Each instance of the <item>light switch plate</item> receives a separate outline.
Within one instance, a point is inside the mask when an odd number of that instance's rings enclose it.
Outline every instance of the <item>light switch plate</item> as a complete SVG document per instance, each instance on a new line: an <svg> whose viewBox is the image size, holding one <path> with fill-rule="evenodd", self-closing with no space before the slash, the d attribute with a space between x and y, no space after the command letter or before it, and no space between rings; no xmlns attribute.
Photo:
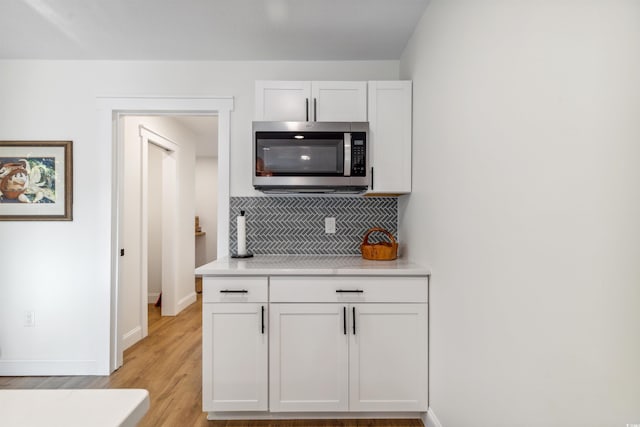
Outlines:
<svg viewBox="0 0 640 427"><path fill-rule="evenodd" d="M35 312L31 311L25 311L24 316L24 326L27 327L35 327Z"/></svg>
<svg viewBox="0 0 640 427"><path fill-rule="evenodd" d="M325 233L330 234L335 234L336 232L336 218L334 217L326 217L325 220Z"/></svg>

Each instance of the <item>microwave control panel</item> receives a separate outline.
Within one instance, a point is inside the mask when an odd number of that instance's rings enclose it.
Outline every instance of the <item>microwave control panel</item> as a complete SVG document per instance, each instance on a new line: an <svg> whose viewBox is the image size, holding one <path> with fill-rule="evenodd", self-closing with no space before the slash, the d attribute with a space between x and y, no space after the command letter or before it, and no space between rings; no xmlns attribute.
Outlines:
<svg viewBox="0 0 640 427"><path fill-rule="evenodd" d="M359 132L352 132L352 149L351 176L366 176L366 140L365 133Z"/></svg>

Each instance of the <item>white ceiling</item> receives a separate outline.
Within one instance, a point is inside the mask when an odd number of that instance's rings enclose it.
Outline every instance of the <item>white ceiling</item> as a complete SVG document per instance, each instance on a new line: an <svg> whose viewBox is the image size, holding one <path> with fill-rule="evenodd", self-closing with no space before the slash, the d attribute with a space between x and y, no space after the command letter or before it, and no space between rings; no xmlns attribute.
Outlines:
<svg viewBox="0 0 640 427"><path fill-rule="evenodd" d="M92 59L115 60L393 60L399 58L429 0L0 0L0 59Z"/></svg>

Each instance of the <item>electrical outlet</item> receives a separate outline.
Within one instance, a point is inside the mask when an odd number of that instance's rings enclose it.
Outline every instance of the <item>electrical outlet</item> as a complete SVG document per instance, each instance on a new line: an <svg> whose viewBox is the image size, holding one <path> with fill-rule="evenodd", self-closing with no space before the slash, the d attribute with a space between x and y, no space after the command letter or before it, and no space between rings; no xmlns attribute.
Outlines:
<svg viewBox="0 0 640 427"><path fill-rule="evenodd" d="M326 217L325 220L325 233L330 234L335 234L336 232L336 218L334 217Z"/></svg>
<svg viewBox="0 0 640 427"><path fill-rule="evenodd" d="M25 312L24 321L24 326L27 327L35 327L35 312L31 311L27 311Z"/></svg>

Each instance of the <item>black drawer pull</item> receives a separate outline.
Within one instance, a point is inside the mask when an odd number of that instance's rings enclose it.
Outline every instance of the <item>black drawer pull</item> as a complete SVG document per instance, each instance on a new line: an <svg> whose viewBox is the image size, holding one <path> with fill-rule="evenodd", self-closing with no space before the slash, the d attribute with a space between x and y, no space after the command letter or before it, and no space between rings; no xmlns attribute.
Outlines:
<svg viewBox="0 0 640 427"><path fill-rule="evenodd" d="M261 306L261 333L264 334L265 332L265 306Z"/></svg>
<svg viewBox="0 0 640 427"><path fill-rule="evenodd" d="M352 290L344 289L338 289L337 288L336 293L363 293L364 291L365 290L356 289Z"/></svg>
<svg viewBox="0 0 640 427"><path fill-rule="evenodd" d="M235 290L223 289L225 290L220 290L220 293L248 293L248 290Z"/></svg>

